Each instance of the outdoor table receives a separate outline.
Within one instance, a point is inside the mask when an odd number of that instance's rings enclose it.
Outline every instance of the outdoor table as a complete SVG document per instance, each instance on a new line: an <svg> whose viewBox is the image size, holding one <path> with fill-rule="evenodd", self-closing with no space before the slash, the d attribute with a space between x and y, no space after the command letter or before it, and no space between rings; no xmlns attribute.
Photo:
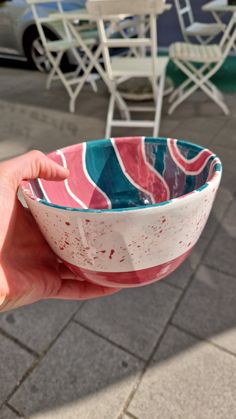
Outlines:
<svg viewBox="0 0 236 419"><path fill-rule="evenodd" d="M97 18L89 13L86 9L76 9L69 11L63 11L63 14L59 13L54 13L51 15L61 21L62 17L66 20L71 31L74 35L80 42L81 48L88 58L94 65L98 73L106 84L110 87L110 83L106 74L99 62L99 58L102 53L102 45L98 43L98 46L95 52L90 50L87 45L80 32L73 24L73 21L82 21L97 22ZM110 15L107 19L112 22L108 30L113 32L117 21L117 16L114 16L114 20ZM143 19L140 19L139 35L145 36L145 25ZM119 20L127 18L132 16L125 14L118 16ZM172 6L171 4L165 4L164 11L170 10Z"/></svg>

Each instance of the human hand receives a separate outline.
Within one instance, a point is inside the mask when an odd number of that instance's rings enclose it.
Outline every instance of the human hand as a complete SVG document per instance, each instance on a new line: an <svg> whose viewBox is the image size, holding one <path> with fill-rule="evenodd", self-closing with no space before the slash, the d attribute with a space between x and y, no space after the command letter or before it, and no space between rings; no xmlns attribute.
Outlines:
<svg viewBox="0 0 236 419"><path fill-rule="evenodd" d="M42 235L28 209L24 208L17 198L17 190L20 183L23 179L33 179L39 177L44 179L61 180L67 178L69 174L68 170L56 164L39 151L32 151L19 157L0 163L0 290L0 312L35 302L39 300L51 298L81 300L107 295L115 292L119 289L100 286L84 281L77 277L61 263L50 248Z"/></svg>

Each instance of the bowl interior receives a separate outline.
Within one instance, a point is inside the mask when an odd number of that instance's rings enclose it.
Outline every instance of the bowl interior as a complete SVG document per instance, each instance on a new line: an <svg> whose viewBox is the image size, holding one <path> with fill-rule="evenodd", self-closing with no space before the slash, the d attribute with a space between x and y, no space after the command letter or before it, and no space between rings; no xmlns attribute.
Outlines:
<svg viewBox="0 0 236 419"><path fill-rule="evenodd" d="M139 137L131 137L127 138L115 138L108 140L99 140L70 146L60 150L50 153L49 157L70 170L69 179L59 182L38 179L27 183L31 193L34 197L56 205L77 208L103 209L136 207L163 202L189 193L203 186L213 175L212 167L215 156L208 150L191 143L170 139L159 139Z"/></svg>

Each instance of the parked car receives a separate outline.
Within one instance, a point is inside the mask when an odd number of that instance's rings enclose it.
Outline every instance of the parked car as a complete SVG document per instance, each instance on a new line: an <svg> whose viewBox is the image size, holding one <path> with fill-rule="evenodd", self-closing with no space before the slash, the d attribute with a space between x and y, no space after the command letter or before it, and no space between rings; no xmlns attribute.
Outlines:
<svg viewBox="0 0 236 419"><path fill-rule="evenodd" d="M29 6L25 0L0 0L0 57L12 58L22 60L27 60L30 65L35 67L42 72L48 72L50 69L50 64L48 60L43 47ZM60 22L47 22L45 25L45 32L48 39L51 40L60 39L63 35L63 28ZM64 10L70 10L84 8L86 0L62 0ZM46 16L54 11L57 11L56 4L52 2L39 5L40 14L42 17ZM65 58L70 62L73 59L69 56ZM79 23L75 21L74 24L76 25Z"/></svg>
<svg viewBox="0 0 236 419"><path fill-rule="evenodd" d="M0 0L0 57L18 59L27 61L31 66L36 68L42 72L49 72L51 67L41 42L30 7L25 0ZM48 22L44 24L45 34L49 40L59 39L63 37L63 25L59 22ZM88 37L98 38L96 23L86 22L81 23L75 20L73 23L79 27L82 32L83 37ZM63 8L66 11L85 8L86 0L61 0ZM41 17L45 17L57 10L56 3L51 3L45 3L37 6L40 13ZM68 53L65 57L64 55L62 64L66 66L75 64L73 54ZM124 29L127 35L131 37L135 36L135 30L132 24ZM123 53L115 49L114 54Z"/></svg>

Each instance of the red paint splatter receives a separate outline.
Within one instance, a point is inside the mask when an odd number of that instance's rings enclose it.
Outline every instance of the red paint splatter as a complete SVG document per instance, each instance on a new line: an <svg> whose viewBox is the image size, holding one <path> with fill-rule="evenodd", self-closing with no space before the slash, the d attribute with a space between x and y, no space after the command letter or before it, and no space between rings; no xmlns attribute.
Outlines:
<svg viewBox="0 0 236 419"><path fill-rule="evenodd" d="M66 241L65 240L65 244L69 245L70 243Z"/></svg>
<svg viewBox="0 0 236 419"><path fill-rule="evenodd" d="M109 257L109 259L112 259L113 254L114 256L115 250L113 249L111 249Z"/></svg>
<svg viewBox="0 0 236 419"><path fill-rule="evenodd" d="M64 247L60 247L60 250L64 250Z"/></svg>
<svg viewBox="0 0 236 419"><path fill-rule="evenodd" d="M124 261L126 259L124 258L120 260L120 263Z"/></svg>
<svg viewBox="0 0 236 419"><path fill-rule="evenodd" d="M69 222L65 222L65 224L69 226L71 224Z"/></svg>
<svg viewBox="0 0 236 419"><path fill-rule="evenodd" d="M101 250L100 252L104 254L105 252L106 254L106 250Z"/></svg>
<svg viewBox="0 0 236 419"><path fill-rule="evenodd" d="M86 223L90 223L91 220L87 219L86 220L85 219Z"/></svg>

